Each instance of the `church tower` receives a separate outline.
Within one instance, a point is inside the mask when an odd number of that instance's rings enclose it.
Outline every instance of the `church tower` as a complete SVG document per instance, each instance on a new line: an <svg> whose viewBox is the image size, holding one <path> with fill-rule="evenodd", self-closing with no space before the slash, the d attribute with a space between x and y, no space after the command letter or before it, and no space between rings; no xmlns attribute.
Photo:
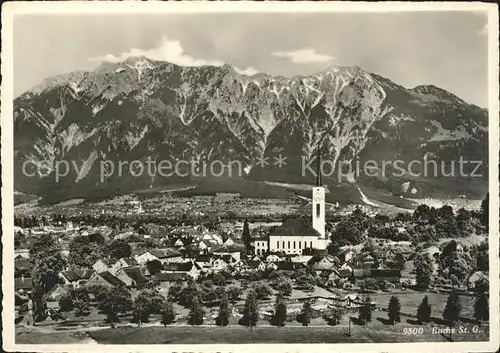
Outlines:
<svg viewBox="0 0 500 353"><path fill-rule="evenodd" d="M325 188L321 184L321 165L320 150L318 147L317 172L317 178L316 185L312 191L312 223L313 227L320 235L320 239L326 240L325 221Z"/></svg>

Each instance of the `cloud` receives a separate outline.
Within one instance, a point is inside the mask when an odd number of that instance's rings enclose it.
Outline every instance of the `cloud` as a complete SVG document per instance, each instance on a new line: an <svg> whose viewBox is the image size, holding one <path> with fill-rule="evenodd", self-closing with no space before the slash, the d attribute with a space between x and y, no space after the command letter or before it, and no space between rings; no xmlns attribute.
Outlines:
<svg viewBox="0 0 500 353"><path fill-rule="evenodd" d="M237 67L234 67L235 71L239 73L240 74L248 76L252 76L259 73L260 72L256 69L252 67L248 67L245 69L241 69Z"/></svg>
<svg viewBox="0 0 500 353"><path fill-rule="evenodd" d="M313 63L322 62L326 62L330 61L334 59L332 56L320 54L315 51L317 50L310 48L301 49L290 51L282 51L274 52L272 55L283 58L286 58L297 64Z"/></svg>
<svg viewBox="0 0 500 353"><path fill-rule="evenodd" d="M213 59L203 59L195 58L185 52L179 40L171 40L164 36L157 47L145 50L136 48L132 48L130 51L122 53L118 55L109 54L88 59L93 62L106 62L117 63L122 62L132 57L138 57L143 56L152 60L165 61L181 66L192 66L196 67L203 66L221 66L224 64L222 61ZM235 68L234 69L241 74L248 75L252 75L258 73L259 71L251 67L244 69Z"/></svg>

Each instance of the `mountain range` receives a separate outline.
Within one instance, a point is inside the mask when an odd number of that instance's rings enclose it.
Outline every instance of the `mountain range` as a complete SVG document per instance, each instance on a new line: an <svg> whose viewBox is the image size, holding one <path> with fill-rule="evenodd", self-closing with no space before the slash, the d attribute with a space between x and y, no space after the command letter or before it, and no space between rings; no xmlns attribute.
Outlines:
<svg viewBox="0 0 500 353"><path fill-rule="evenodd" d="M459 159L484 162L476 174L487 175L488 127L487 110L468 103L443 89L430 85L424 85L409 89L359 67L330 67L316 74L288 78L261 73L251 76L242 75L229 65L217 66L185 67L135 56L120 63L103 63L93 71L78 71L46 79L14 100L15 191L39 195L52 202L70 198L110 195L182 185L205 184L210 178L152 176L144 172L138 177L130 176L130 170L101 179L101 162L105 161L164 160L174 162L180 160L239 162L244 173L238 177L234 172L229 179L252 183L273 182L267 185L315 183L316 177L311 173L302 173L304 161L315 158L319 149L324 168L323 182L332 190L344 187L362 186L398 195L415 197L467 195L481 197L487 188L487 177L457 176ZM21 167L28 161L37 163L43 160L53 167L55 161L65 160L78 166L78 172L73 168L56 182L55 174L26 176ZM456 175L450 177L416 174L423 171L423 162L431 160L444 164L447 174L453 162ZM406 166L413 160L412 174L395 175L393 164L397 159ZM358 165L362 169L341 178L337 177L339 168ZM272 163L279 157L287 161L280 169ZM470 175L476 164L466 164L464 170ZM369 173L362 170L368 160L370 164ZM384 161L389 161L383 175L381 166ZM226 191L219 181L216 191ZM269 165L260 163L265 157Z"/></svg>

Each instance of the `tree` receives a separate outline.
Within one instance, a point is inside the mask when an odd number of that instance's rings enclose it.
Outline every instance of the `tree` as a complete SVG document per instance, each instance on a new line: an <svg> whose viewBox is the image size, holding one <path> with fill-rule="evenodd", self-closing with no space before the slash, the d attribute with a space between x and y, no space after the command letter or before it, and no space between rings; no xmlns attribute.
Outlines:
<svg viewBox="0 0 500 353"><path fill-rule="evenodd" d="M489 192L483 200L482 200L480 212L481 216L481 222L486 228L487 231L489 228Z"/></svg>
<svg viewBox="0 0 500 353"><path fill-rule="evenodd" d="M266 284L262 283L258 284L257 283L254 287L254 290L257 296L257 300L262 300L268 297L272 294L271 288Z"/></svg>
<svg viewBox="0 0 500 353"><path fill-rule="evenodd" d="M397 252L399 253L396 253L393 263L394 268L402 270L404 268L406 261L405 257L404 256L401 252Z"/></svg>
<svg viewBox="0 0 500 353"><path fill-rule="evenodd" d="M429 287L433 270L432 267L432 261L429 256L429 255L425 253L420 253L422 254L418 254L414 261L414 265L416 274L416 286L421 289L426 289Z"/></svg>
<svg viewBox="0 0 500 353"><path fill-rule="evenodd" d="M291 281L287 278L279 278L278 280L274 282L272 286L273 288L284 296L290 296L292 291L292 285Z"/></svg>
<svg viewBox="0 0 500 353"><path fill-rule="evenodd" d="M66 262L61 253L61 249L50 234L45 234L34 240L30 249L30 261L32 265L32 276L34 287L34 292L38 291L42 294L49 292L59 281L59 272L63 271L66 266Z"/></svg>
<svg viewBox="0 0 500 353"><path fill-rule="evenodd" d="M489 320L489 302L487 294L483 292L483 293L479 294L479 295L476 299L474 307L474 316L477 321L481 324L484 320L485 321Z"/></svg>
<svg viewBox="0 0 500 353"><path fill-rule="evenodd" d="M216 320L216 324L220 326L227 326L229 322L230 313L229 311L229 307L228 296L226 292L222 298L220 303L218 316Z"/></svg>
<svg viewBox="0 0 500 353"><path fill-rule="evenodd" d="M179 302L181 294L183 289L182 284L182 282L175 282L169 289L168 294L168 298L171 300L175 302Z"/></svg>
<svg viewBox="0 0 500 353"><path fill-rule="evenodd" d="M251 244L252 240L249 227L248 221L249 220L245 219L243 227L243 231L242 238L244 244L247 251L248 252L249 252L253 249L252 248Z"/></svg>
<svg viewBox="0 0 500 353"><path fill-rule="evenodd" d="M152 275L154 275L158 273L163 269L163 265L162 264L159 260L155 259L154 260L148 261L146 264L146 265L148 272Z"/></svg>
<svg viewBox="0 0 500 353"><path fill-rule="evenodd" d="M287 308L286 303L282 294L278 293L275 303L273 320L276 326L281 327L285 325L287 314Z"/></svg>
<svg viewBox="0 0 500 353"><path fill-rule="evenodd" d="M455 275L459 283L463 283L466 278L472 271L472 267L470 263L470 259L467 254L463 253L459 253L458 251L453 251L448 259L449 267L448 267L450 278Z"/></svg>
<svg viewBox="0 0 500 353"><path fill-rule="evenodd" d="M138 323L139 325L143 322L148 322L151 309L151 300L149 296L141 291L134 301L133 306L133 311L134 321Z"/></svg>
<svg viewBox="0 0 500 353"><path fill-rule="evenodd" d="M254 291L249 291L247 295L244 307L243 314L243 320L246 326L252 328L256 326L259 318L258 307L257 296Z"/></svg>
<svg viewBox="0 0 500 353"><path fill-rule="evenodd" d="M229 301L234 303L235 302L237 301L242 294L242 290L240 287L234 286L232 286L227 289L227 293Z"/></svg>
<svg viewBox="0 0 500 353"><path fill-rule="evenodd" d="M301 321L303 326L308 326L311 320L313 311L312 308L311 302L309 301L305 301L303 304L302 310L301 313Z"/></svg>
<svg viewBox="0 0 500 353"><path fill-rule="evenodd" d="M198 296L196 296L192 298L190 308L190 312L189 312L187 320L188 324L193 325L202 325L204 321L204 317L205 313L201 304L200 300Z"/></svg>
<svg viewBox="0 0 500 353"><path fill-rule="evenodd" d="M108 292L108 288L105 287L101 285L92 285L87 288L90 295L92 295L97 302L102 302L107 296Z"/></svg>
<svg viewBox="0 0 500 353"><path fill-rule="evenodd" d="M77 236L72 239L69 244L69 255L68 257L70 264L74 265L78 267L86 268L90 268L100 257L101 253L100 249L103 248L97 243L91 242L88 236Z"/></svg>
<svg viewBox="0 0 500 353"><path fill-rule="evenodd" d="M452 324L453 323L459 320L460 313L462 308L460 301L459 295L456 291L452 291L448 297L447 302L442 315L445 320L449 320Z"/></svg>
<svg viewBox="0 0 500 353"><path fill-rule="evenodd" d="M131 256L131 249L130 245L126 242L122 240L118 239L111 241L105 248L105 252L111 259L116 260L117 260L124 257L126 258Z"/></svg>
<svg viewBox="0 0 500 353"><path fill-rule="evenodd" d="M371 298L367 296L364 300L362 305L359 310L359 314L358 318L362 321L363 321L365 325L372 320L372 315Z"/></svg>
<svg viewBox="0 0 500 353"><path fill-rule="evenodd" d="M425 296L422 301L417 310L417 319L418 319L420 323L425 323L430 321L431 313L431 306L428 301L428 297L426 296Z"/></svg>
<svg viewBox="0 0 500 353"><path fill-rule="evenodd" d="M314 289L316 282L315 278L310 274L304 274L299 277L295 280L295 284L297 288L304 290L309 292L314 290Z"/></svg>
<svg viewBox="0 0 500 353"><path fill-rule="evenodd" d="M76 315L79 316L83 315L83 314L88 312L90 308L90 297L87 288L83 287L78 287L80 288L76 288L73 292L73 300L74 306L76 310Z"/></svg>
<svg viewBox="0 0 500 353"><path fill-rule="evenodd" d="M218 286L225 286L227 282L226 283L226 278L220 273L214 273L212 277L213 284L217 285Z"/></svg>
<svg viewBox="0 0 500 353"><path fill-rule="evenodd" d="M88 235L88 238L91 243L94 243L100 245L104 244L105 240L105 238L99 233L93 233Z"/></svg>
<svg viewBox="0 0 500 353"><path fill-rule="evenodd" d="M187 284L187 286L182 289L180 295L179 299L179 303L187 308L191 307L192 301L196 296L199 300L199 298L202 294L197 284L193 282Z"/></svg>
<svg viewBox="0 0 500 353"><path fill-rule="evenodd" d="M74 309L74 305L72 295L69 291L68 293L63 294L60 298L58 302L59 304L59 309L61 312L70 311Z"/></svg>
<svg viewBox="0 0 500 353"><path fill-rule="evenodd" d="M333 325L337 325L340 321L342 318L342 311L339 309L341 308L334 307L331 312L331 315L330 320Z"/></svg>
<svg viewBox="0 0 500 353"><path fill-rule="evenodd" d="M99 306L101 310L105 313L108 323L112 324L118 320L118 313L126 313L132 310L132 301L130 292L126 288L122 286L118 286L113 288L109 290L105 299L101 302Z"/></svg>
<svg viewBox="0 0 500 353"><path fill-rule="evenodd" d="M489 242L485 241L478 245L477 250L477 254L476 267L478 271L488 271L489 269L489 258L488 243Z"/></svg>
<svg viewBox="0 0 500 353"><path fill-rule="evenodd" d="M164 306L163 306L161 323L166 327L168 325L174 322L175 318L176 315L174 310L172 301L168 300L164 302Z"/></svg>
<svg viewBox="0 0 500 353"><path fill-rule="evenodd" d="M400 316L400 311L401 307L399 299L395 296L391 296L388 307L388 315L389 319L393 325L395 322L399 322L401 321Z"/></svg>

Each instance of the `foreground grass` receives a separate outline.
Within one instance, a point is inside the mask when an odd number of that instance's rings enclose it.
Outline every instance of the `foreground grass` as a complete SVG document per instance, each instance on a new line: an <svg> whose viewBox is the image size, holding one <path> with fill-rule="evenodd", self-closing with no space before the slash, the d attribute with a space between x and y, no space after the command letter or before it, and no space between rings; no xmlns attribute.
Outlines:
<svg viewBox="0 0 500 353"><path fill-rule="evenodd" d="M256 327L252 330L242 326L214 327L192 327L182 326L133 328L127 327L89 332L90 337L103 344L172 344L245 343L358 343L431 342L444 342L448 339L439 334L433 333L430 326L426 326L422 335L409 335L403 333L403 327L416 327L404 325L364 327L353 325L351 337L347 335L347 327L343 326L337 327ZM473 334L453 334L453 341L488 341L488 332Z"/></svg>

